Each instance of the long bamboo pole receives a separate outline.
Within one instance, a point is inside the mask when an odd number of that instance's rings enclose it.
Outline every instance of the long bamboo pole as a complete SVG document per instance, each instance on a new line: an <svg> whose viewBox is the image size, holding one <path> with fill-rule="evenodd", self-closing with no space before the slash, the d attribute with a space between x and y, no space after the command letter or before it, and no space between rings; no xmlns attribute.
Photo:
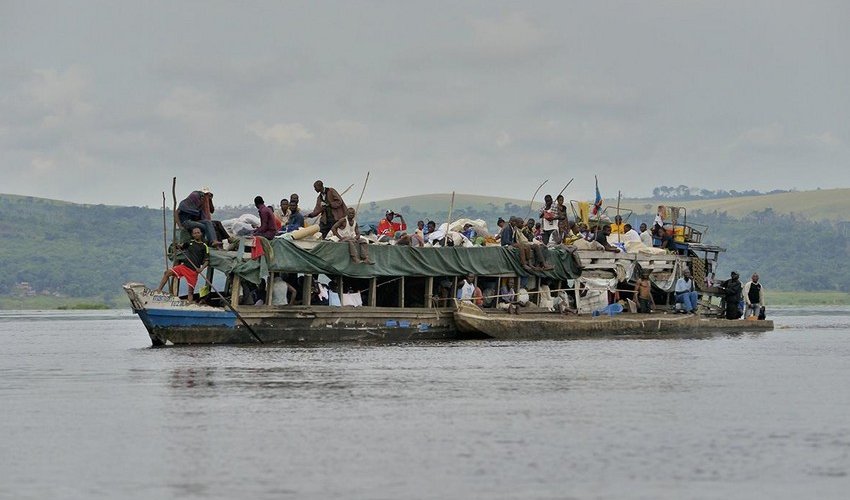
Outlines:
<svg viewBox="0 0 850 500"><path fill-rule="evenodd" d="M571 178L570 180L558 194L558 196L562 195L563 193L567 188L573 182L574 178Z"/></svg>
<svg viewBox="0 0 850 500"><path fill-rule="evenodd" d="M345 195L353 186L354 188L354 184L350 184L345 190L340 193L341 196Z"/></svg>
<svg viewBox="0 0 850 500"><path fill-rule="evenodd" d="M359 216L359 210L363 195L364 195L368 182L370 174L369 170L368 172L367 170L367 175L364 182L363 188L362 188L360 196L357 203L356 210L356 211Z"/></svg>
<svg viewBox="0 0 850 500"><path fill-rule="evenodd" d="M172 180L172 197L173 203L172 212L173 216L172 223L172 246L175 250L175 256L176 254L176 245L178 221L177 199L176 194L176 176L174 176ZM172 294L176 294L179 288L179 281L172 278L169 289Z"/></svg>
<svg viewBox="0 0 850 500"><path fill-rule="evenodd" d="M548 182L548 179L543 181L534 193L531 199L529 206L528 212L525 218L527 219L529 217L533 210L533 206L534 200L542 187Z"/></svg>
<svg viewBox="0 0 850 500"><path fill-rule="evenodd" d="M443 246L446 246L451 220L451 217L455 200L455 193L453 190L451 198L451 201L448 213L447 222L446 232L444 236Z"/></svg>
<svg viewBox="0 0 850 500"><path fill-rule="evenodd" d="M164 255L165 269L168 270L169 266L168 253L167 249L168 245L167 240L167 234L166 211L166 199L165 190L162 193L162 206L163 228L163 235Z"/></svg>

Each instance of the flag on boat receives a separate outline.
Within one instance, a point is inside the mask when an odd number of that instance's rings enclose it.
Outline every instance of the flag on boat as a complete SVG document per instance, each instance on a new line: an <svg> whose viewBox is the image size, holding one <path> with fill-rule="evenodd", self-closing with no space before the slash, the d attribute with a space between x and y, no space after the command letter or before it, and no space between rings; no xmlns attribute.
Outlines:
<svg viewBox="0 0 850 500"><path fill-rule="evenodd" d="M595 193L595 200L592 212L593 215L597 215L602 208L603 200L600 193L598 183L598 179L595 175L596 186Z"/></svg>

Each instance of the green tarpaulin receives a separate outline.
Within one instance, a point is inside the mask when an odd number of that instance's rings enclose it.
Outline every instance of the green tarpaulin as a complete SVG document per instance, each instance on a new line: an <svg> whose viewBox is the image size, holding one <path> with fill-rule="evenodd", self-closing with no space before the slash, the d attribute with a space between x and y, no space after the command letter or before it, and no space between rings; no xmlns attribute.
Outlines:
<svg viewBox="0 0 850 500"><path fill-rule="evenodd" d="M242 260L236 252L211 251L210 262L214 268L227 273L234 273L255 284L272 272L283 272L334 275L365 278L372 277L419 276L462 276L470 273L481 276L512 275L528 274L521 267L517 249L506 247L476 247L414 248L406 246L369 245L369 254L375 265L351 264L347 243L321 242L311 249L300 248L296 243L281 238L271 241L272 259ZM558 280L572 279L580 274L574 255L563 248L545 250L549 263L555 267L552 271L538 273L538 275Z"/></svg>

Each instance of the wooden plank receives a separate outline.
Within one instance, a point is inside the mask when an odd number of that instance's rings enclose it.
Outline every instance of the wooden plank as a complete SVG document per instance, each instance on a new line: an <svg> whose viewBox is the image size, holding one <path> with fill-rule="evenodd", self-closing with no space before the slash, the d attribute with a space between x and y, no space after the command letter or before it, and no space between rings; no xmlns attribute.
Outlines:
<svg viewBox="0 0 850 500"><path fill-rule="evenodd" d="M405 278L403 275L400 279L399 284L399 306L400 308L404 308L405 289Z"/></svg>
<svg viewBox="0 0 850 500"><path fill-rule="evenodd" d="M239 299L241 291L241 280L238 275L234 274L231 289L231 307L238 308L240 303Z"/></svg>
<svg viewBox="0 0 850 500"><path fill-rule="evenodd" d="M311 305L312 295L311 297L312 287L312 275L308 274L303 274L302 293L302 305Z"/></svg>
<svg viewBox="0 0 850 500"><path fill-rule="evenodd" d="M426 306L425 307L429 309L433 307L432 299L434 279L433 276L429 276L426 281L425 292L425 302Z"/></svg>
<svg viewBox="0 0 850 500"><path fill-rule="evenodd" d="M377 278L373 277L370 281L369 296L369 300L368 305L371 307L376 307L376 302L377 282Z"/></svg>

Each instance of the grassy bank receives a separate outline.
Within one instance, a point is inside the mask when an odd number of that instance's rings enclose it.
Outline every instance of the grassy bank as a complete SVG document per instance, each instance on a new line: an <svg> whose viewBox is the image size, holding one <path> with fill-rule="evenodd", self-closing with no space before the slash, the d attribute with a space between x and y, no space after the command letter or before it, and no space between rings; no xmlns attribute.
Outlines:
<svg viewBox="0 0 850 500"><path fill-rule="evenodd" d="M0 296L0 310L90 310L111 309L121 307L126 307L126 304L118 303L119 296L108 300L101 297L58 297L46 296L22 297Z"/></svg>
<svg viewBox="0 0 850 500"><path fill-rule="evenodd" d="M827 291L807 292L785 291L775 291L767 290L766 303L772 305L806 306L825 305L850 305L850 294L843 292Z"/></svg>

